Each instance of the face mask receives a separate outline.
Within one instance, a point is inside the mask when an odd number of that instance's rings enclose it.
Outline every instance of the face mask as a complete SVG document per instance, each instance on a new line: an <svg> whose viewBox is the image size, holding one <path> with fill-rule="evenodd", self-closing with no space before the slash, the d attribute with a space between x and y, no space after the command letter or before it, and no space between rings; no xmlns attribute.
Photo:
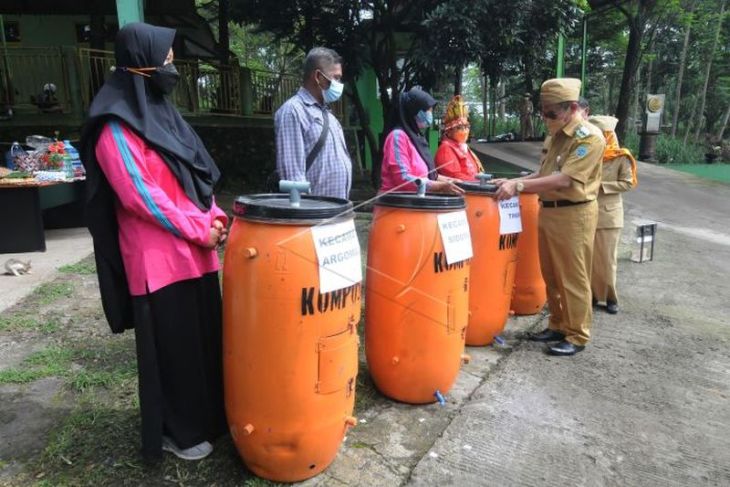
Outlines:
<svg viewBox="0 0 730 487"><path fill-rule="evenodd" d="M173 64L169 63L157 68L151 73L150 81L162 94L169 95L175 87L180 77L180 75Z"/></svg>
<svg viewBox="0 0 730 487"><path fill-rule="evenodd" d="M452 134L451 138L457 142L464 144L468 140L469 134L470 133L468 129L464 130L455 130Z"/></svg>
<svg viewBox="0 0 730 487"><path fill-rule="evenodd" d="M416 115L415 119L417 127L421 129L427 128L433 124L433 113L430 111L426 111L420 110Z"/></svg>
<svg viewBox="0 0 730 487"><path fill-rule="evenodd" d="M328 89L322 91L324 102L328 104L333 103L340 99L344 89L344 84L337 80L331 79L326 76L320 71L323 77L329 81L330 81L330 85Z"/></svg>

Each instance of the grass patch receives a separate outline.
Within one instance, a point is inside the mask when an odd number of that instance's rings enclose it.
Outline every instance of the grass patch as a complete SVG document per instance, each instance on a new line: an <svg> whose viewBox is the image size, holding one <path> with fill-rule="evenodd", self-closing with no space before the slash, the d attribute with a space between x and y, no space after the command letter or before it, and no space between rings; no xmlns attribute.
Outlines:
<svg viewBox="0 0 730 487"><path fill-rule="evenodd" d="M122 408L105 404L88 395L84 395L86 399L51 433L49 442L37 460L28 470L32 478L41 477L47 486L80 485L185 485L248 486L253 487L278 485L252 476L242 464L234 447L229 438L224 438L216 442L213 454L200 462L186 462L166 453L158 464L149 465L139 456L139 413L135 407L128 405Z"/></svg>
<svg viewBox="0 0 730 487"><path fill-rule="evenodd" d="M366 366L365 367L361 361L358 373L356 384L356 393L354 411L355 417L363 413L381 401L383 397L378 391L372 379Z"/></svg>
<svg viewBox="0 0 730 487"><path fill-rule="evenodd" d="M136 385L135 381L137 372L136 359L133 340L117 339L109 342L101 343L84 344L74 350L73 361L79 368L66 374L66 382L75 391L82 392L96 388L102 388L112 390L120 386L125 386L131 384L131 390L135 389Z"/></svg>
<svg viewBox="0 0 730 487"><path fill-rule="evenodd" d="M70 297L74 291L74 287L72 283L68 282L52 282L42 284L36 288L31 296L32 298L42 305L47 305L52 303L57 300Z"/></svg>
<svg viewBox="0 0 730 487"><path fill-rule="evenodd" d="M127 366L114 371L97 371L81 370L70 375L67 379L69 385L76 391L81 392L94 388L101 387L109 389L125 382L133 382L136 377L136 369L134 364L127 364Z"/></svg>
<svg viewBox="0 0 730 487"><path fill-rule="evenodd" d="M85 259L77 263L62 266L57 269L62 273L85 275L90 275L96 273L96 268L95 263L93 259Z"/></svg>
<svg viewBox="0 0 730 487"><path fill-rule="evenodd" d="M14 316L0 317L0 331L14 332L31 331L38 331L49 334L58 331L60 324L59 320L55 317L50 317L43 320L40 320L32 316L22 316Z"/></svg>
<svg viewBox="0 0 730 487"><path fill-rule="evenodd" d="M718 163L713 164L669 164L665 167L672 169L692 174L703 178L721 182L730 183L730 164Z"/></svg>
<svg viewBox="0 0 730 487"><path fill-rule="evenodd" d="M20 367L0 370L0 383L27 383L47 377L64 375L68 370L70 366L73 351L57 347L53 347L48 349L32 354L24 360Z"/></svg>
<svg viewBox="0 0 730 487"><path fill-rule="evenodd" d="M354 409L355 416L360 415L384 399L378 391L369 372L366 362L361 359L359 365L358 374L356 382L356 393ZM364 329L365 320L363 311L361 320L358 326L358 332L361 344L365 344Z"/></svg>
<svg viewBox="0 0 730 487"><path fill-rule="evenodd" d="M661 164L702 164L705 162L704 147L700 144L690 141L685 144L683 138L677 137L673 138L669 135L665 134L659 134L657 138L655 155L656 161ZM640 137L635 131L629 131L626 136L625 140L621 142L620 146L629 148L634 156L638 159Z"/></svg>
<svg viewBox="0 0 730 487"><path fill-rule="evenodd" d="M133 345L129 342L117 342L112 345L102 344L83 345L71 348L52 347L29 356L17 367L0 370L0 383L27 383L51 376L62 377L70 388L78 392L83 392L93 388L111 389L122 384L134 383L136 375L136 363Z"/></svg>

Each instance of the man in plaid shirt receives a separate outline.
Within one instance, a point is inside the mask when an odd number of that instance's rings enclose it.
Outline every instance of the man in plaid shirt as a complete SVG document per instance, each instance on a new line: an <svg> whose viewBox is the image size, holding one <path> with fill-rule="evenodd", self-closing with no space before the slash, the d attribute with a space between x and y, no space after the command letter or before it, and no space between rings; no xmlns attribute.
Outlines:
<svg viewBox="0 0 730 487"><path fill-rule="evenodd" d="M342 74L342 59L334 50L318 47L311 50L307 55L304 62L302 87L278 109L275 115L275 130L277 154L277 169L281 180L308 181L312 184L310 194L348 199L352 181L352 164L346 145L342 128L335 116L329 112L327 105L336 101L342 94L344 86L341 82ZM319 140L324 126L324 117L328 117L328 131L323 145L307 170L306 159Z"/></svg>

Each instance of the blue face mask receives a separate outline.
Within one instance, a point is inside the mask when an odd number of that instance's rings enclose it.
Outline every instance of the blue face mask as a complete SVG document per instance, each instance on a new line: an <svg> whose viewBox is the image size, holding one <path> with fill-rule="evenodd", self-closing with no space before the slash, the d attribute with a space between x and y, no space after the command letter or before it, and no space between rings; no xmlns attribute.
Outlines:
<svg viewBox="0 0 730 487"><path fill-rule="evenodd" d="M432 111L426 111L420 110L416 115L416 123L418 128L421 129L427 128L433 124L433 115Z"/></svg>
<svg viewBox="0 0 730 487"><path fill-rule="evenodd" d="M322 91L324 102L328 104L336 102L341 96L343 92L344 88L344 84L337 80L328 78L324 74L320 72L324 78L330 81L330 85L328 89Z"/></svg>

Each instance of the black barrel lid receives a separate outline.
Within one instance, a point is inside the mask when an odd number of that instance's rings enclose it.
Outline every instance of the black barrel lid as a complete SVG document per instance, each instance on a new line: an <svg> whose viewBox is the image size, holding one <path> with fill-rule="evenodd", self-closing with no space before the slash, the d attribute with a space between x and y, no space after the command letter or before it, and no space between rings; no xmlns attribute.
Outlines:
<svg viewBox="0 0 730 487"><path fill-rule="evenodd" d="M462 195L452 195L428 193L423 196L418 196L417 193L395 192L390 193L386 193L377 197L376 205L381 206L415 209L430 210L461 209L465 209L465 201Z"/></svg>
<svg viewBox="0 0 730 487"><path fill-rule="evenodd" d="M454 183L458 186L463 189L468 193L482 193L491 195L495 194L498 188L495 184L489 183L483 184L479 182L471 182L461 181Z"/></svg>
<svg viewBox="0 0 730 487"><path fill-rule="evenodd" d="M285 193L274 193L270 194L260 194L241 196L235 199L233 211L236 216L248 219L261 220L322 220L351 214L353 206L351 201L338 198L302 195L298 206L292 206L289 195Z"/></svg>

